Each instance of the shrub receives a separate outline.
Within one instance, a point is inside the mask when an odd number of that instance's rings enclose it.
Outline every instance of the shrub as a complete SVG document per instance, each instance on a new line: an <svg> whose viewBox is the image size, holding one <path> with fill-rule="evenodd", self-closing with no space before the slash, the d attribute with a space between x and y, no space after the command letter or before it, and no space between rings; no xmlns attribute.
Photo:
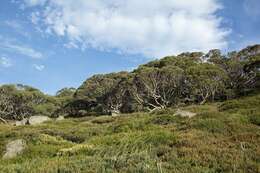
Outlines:
<svg viewBox="0 0 260 173"><path fill-rule="evenodd" d="M235 110L243 107L245 107L247 106L237 100L230 100L232 101L227 101L220 105L219 109L221 110L219 111L230 111L232 112L237 111Z"/></svg>
<svg viewBox="0 0 260 173"><path fill-rule="evenodd" d="M206 131L212 133L224 133L228 132L228 131L227 127L228 128L226 124L220 120L212 118L207 118L209 119L200 119L196 121L193 125L193 127L197 128L198 129Z"/></svg>
<svg viewBox="0 0 260 173"><path fill-rule="evenodd" d="M151 119L151 122L158 125L166 125L171 124L176 122L177 117L175 117L172 115L159 115L161 116L156 116Z"/></svg>
<svg viewBox="0 0 260 173"><path fill-rule="evenodd" d="M243 109L254 109L259 107L260 103L260 96L259 94L257 95L252 97L246 97L243 99L230 100L223 103L219 106L219 110L222 111L235 112L239 111Z"/></svg>
<svg viewBox="0 0 260 173"><path fill-rule="evenodd" d="M150 113L153 115L162 115L166 114L167 115L172 114L172 116L175 112L175 109L169 108L165 108L167 109L162 109L156 110Z"/></svg>
<svg viewBox="0 0 260 173"><path fill-rule="evenodd" d="M100 116L102 117L98 117L92 120L91 122L97 124L103 124L110 123L114 121L113 117L109 116Z"/></svg>
<svg viewBox="0 0 260 173"><path fill-rule="evenodd" d="M258 113L250 115L249 114L249 119L251 123L256 125L260 126L260 114L258 111Z"/></svg>

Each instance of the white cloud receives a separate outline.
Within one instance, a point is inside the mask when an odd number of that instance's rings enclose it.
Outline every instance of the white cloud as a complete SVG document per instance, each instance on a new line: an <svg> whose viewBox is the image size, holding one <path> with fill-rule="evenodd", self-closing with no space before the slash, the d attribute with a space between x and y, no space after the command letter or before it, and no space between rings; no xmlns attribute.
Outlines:
<svg viewBox="0 0 260 173"><path fill-rule="evenodd" d="M72 48L78 49L79 47L77 44L72 41L71 41L68 43L64 44L64 48L65 47L69 49L73 49Z"/></svg>
<svg viewBox="0 0 260 173"><path fill-rule="evenodd" d="M10 27L16 29L22 29L22 25L21 27L20 23L17 23L19 22L12 20L8 20L10 21L5 21L5 24Z"/></svg>
<svg viewBox="0 0 260 173"><path fill-rule="evenodd" d="M15 20L8 20L3 23L10 28L15 30L16 32L25 37L30 38L31 38L31 36L26 30L23 25L24 24L20 22Z"/></svg>
<svg viewBox="0 0 260 173"><path fill-rule="evenodd" d="M26 5L29 6L42 5L47 1L45 0L24 0Z"/></svg>
<svg viewBox="0 0 260 173"><path fill-rule="evenodd" d="M40 16L39 12L33 12L31 15L31 22L34 24L38 24L39 20L39 14Z"/></svg>
<svg viewBox="0 0 260 173"><path fill-rule="evenodd" d="M45 7L38 11L37 21L41 21L40 25L45 25L46 32L61 36L68 37L71 43L77 44L83 47L90 47L106 51L114 49L122 53L140 53L147 56L154 56L159 57L171 54L176 54L185 51L206 51L213 48L223 48L227 46L226 37L229 31L221 28L221 18L216 16L214 13L222 7L217 0L123 0L111 0L107 1L101 0L50 0L46 1L36 0L25 0L26 4L31 7L41 5ZM36 20L34 15L34 21Z"/></svg>
<svg viewBox="0 0 260 173"><path fill-rule="evenodd" d="M43 71L45 68L45 66L43 65L33 64L33 68L34 68L39 71Z"/></svg>
<svg viewBox="0 0 260 173"><path fill-rule="evenodd" d="M3 68L8 68L12 66L12 63L10 59L6 57L1 57L0 60L0 66L5 67Z"/></svg>
<svg viewBox="0 0 260 173"><path fill-rule="evenodd" d="M40 59L43 58L43 54L40 52L35 50L29 46L20 44L15 41L16 40L11 40L5 39L1 37L0 38L0 49L3 49L8 51L17 53L28 57L36 59Z"/></svg>
<svg viewBox="0 0 260 173"><path fill-rule="evenodd" d="M5 46L9 49L13 50L21 54L29 57L38 59L43 57L42 53L39 52L35 50L30 47L29 47L22 45L11 45L6 44Z"/></svg>

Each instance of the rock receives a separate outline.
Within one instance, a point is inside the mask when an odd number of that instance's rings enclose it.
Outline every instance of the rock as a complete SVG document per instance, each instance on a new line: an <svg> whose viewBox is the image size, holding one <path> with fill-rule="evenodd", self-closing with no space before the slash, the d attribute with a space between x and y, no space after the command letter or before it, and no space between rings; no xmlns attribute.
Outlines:
<svg viewBox="0 0 260 173"><path fill-rule="evenodd" d="M61 121L65 119L65 117L63 116L58 116L60 117L56 118L56 121Z"/></svg>
<svg viewBox="0 0 260 173"><path fill-rule="evenodd" d="M113 117L116 117L121 116L117 113L111 113L112 118Z"/></svg>
<svg viewBox="0 0 260 173"><path fill-rule="evenodd" d="M35 125L43 123L52 119L48 118L50 117L44 116L33 116L28 119L28 124L31 125Z"/></svg>
<svg viewBox="0 0 260 173"><path fill-rule="evenodd" d="M86 150L91 150L95 147L93 145L85 144L77 144L70 148L65 148L60 150L57 154L57 156L62 156L69 155L69 156L79 153L79 151Z"/></svg>
<svg viewBox="0 0 260 173"><path fill-rule="evenodd" d="M22 126L27 124L28 123L28 119L24 119L20 121L16 121L14 125L17 126Z"/></svg>
<svg viewBox="0 0 260 173"><path fill-rule="evenodd" d="M26 142L24 140L20 139L13 141L7 144L6 147L6 151L3 157L3 159L10 159L15 157L23 152L26 147Z"/></svg>
<svg viewBox="0 0 260 173"><path fill-rule="evenodd" d="M177 116L178 115L182 117L186 117L191 118L197 115L196 113L188 112L190 111L177 110L174 115Z"/></svg>
<svg viewBox="0 0 260 173"><path fill-rule="evenodd" d="M113 117L117 117L120 116L120 111L118 110L112 110L111 113L112 118Z"/></svg>

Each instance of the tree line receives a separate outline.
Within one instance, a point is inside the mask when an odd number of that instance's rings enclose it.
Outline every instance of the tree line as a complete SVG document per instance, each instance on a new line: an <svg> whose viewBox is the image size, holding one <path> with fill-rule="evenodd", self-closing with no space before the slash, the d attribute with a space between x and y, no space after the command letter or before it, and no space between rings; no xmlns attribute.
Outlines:
<svg viewBox="0 0 260 173"><path fill-rule="evenodd" d="M84 82L78 89L70 88L65 88L57 92L56 96L49 96L45 95L38 90L31 87L20 85L4 85L0 87L0 117L3 119L21 119L28 116L35 115L58 116L59 114L76 117L80 116L97 115L116 113L128 113L142 111L153 111L164 108L186 104L204 104L208 102L220 101L234 98L254 92L259 91L260 83L260 44L254 46L250 46L238 52L231 52L226 55L221 54L221 50L212 50L205 54L201 52L183 53L177 56L170 56L141 65L135 70L131 72L123 72L99 75L95 75Z"/></svg>

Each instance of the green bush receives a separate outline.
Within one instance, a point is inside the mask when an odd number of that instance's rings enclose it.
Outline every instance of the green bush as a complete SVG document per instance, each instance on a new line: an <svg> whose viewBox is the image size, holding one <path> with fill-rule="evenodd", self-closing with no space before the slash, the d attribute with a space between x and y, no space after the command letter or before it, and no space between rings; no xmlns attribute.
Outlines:
<svg viewBox="0 0 260 173"><path fill-rule="evenodd" d="M176 123L176 119L178 118L172 115L161 115L159 116L154 116L151 120L152 123L159 125L167 125L169 124Z"/></svg>
<svg viewBox="0 0 260 173"><path fill-rule="evenodd" d="M246 97L242 99L238 99L226 101L219 106L219 110L222 111L235 112L239 111L243 109L253 109L258 108L259 110L257 111L260 111L259 104L260 106L260 95L258 94L259 95L248 97Z"/></svg>
<svg viewBox="0 0 260 173"><path fill-rule="evenodd" d="M173 114L177 111L176 110L171 108L166 108L164 109L156 110L150 113L153 115L162 115L167 114L165 115Z"/></svg>
<svg viewBox="0 0 260 173"><path fill-rule="evenodd" d="M258 113L250 115L249 114L249 119L251 123L256 125L260 126L260 112L258 112Z"/></svg>
<svg viewBox="0 0 260 173"><path fill-rule="evenodd" d="M34 106L35 115L42 115L52 117L56 117L59 115L55 115L55 113L58 109L59 107L52 103L44 103L46 104L42 104Z"/></svg>
<svg viewBox="0 0 260 173"><path fill-rule="evenodd" d="M228 126L222 121L218 119L210 118L206 119L200 119L195 122L194 121L193 127L197 129L203 130L211 133L227 133L228 131Z"/></svg>
<svg viewBox="0 0 260 173"><path fill-rule="evenodd" d="M0 155L4 154L6 144L12 140L21 139L25 139L28 147L22 154L13 159L7 160L0 159L0 172L6 173L23 172L51 173L64 172L93 173L97 172L156 173L191 173L199 173L206 172L210 173L225 172L235 172L242 173L247 172L254 173L259 172L259 161L260 152L259 148L260 138L259 121L259 101L242 108L236 108L236 112L232 113L228 111L219 112L217 108L217 104L201 105L192 105L182 109L197 113L196 117L190 118L184 118L172 116L172 113L158 113L154 114L142 113L137 113L116 117L101 116L97 117L68 118L63 121L52 121L36 126L21 126L17 127L0 124ZM255 96L251 97L245 97L236 101L245 104L247 100L256 100Z"/></svg>
<svg viewBox="0 0 260 173"><path fill-rule="evenodd" d="M110 123L114 121L113 117L109 116L102 116L100 117L95 118L90 122L97 124L103 124Z"/></svg>
<svg viewBox="0 0 260 173"><path fill-rule="evenodd" d="M248 107L248 105L244 105L244 103L239 102L241 101L235 100L230 100L232 101L227 101L220 105L219 109L221 110L219 111L232 111L232 112L236 111L236 110L241 108L244 107Z"/></svg>

